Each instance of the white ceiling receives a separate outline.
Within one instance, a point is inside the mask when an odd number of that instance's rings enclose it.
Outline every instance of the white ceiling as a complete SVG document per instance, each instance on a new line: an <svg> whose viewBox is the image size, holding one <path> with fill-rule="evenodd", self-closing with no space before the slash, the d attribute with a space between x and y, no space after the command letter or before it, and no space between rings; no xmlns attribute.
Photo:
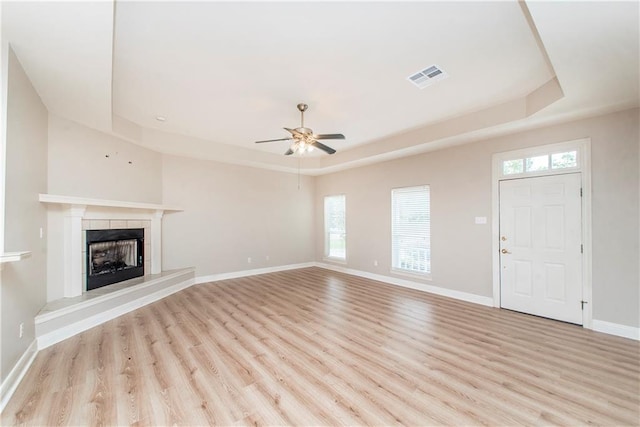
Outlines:
<svg viewBox="0 0 640 427"><path fill-rule="evenodd" d="M162 152L288 170L297 168L297 159L282 156L288 143L253 144L254 140L286 137L283 127L299 126L298 102L310 104L304 123L318 133L345 133L347 140L327 143L339 151L333 157L320 153L304 160L303 169L314 174L418 152L520 128L638 106L639 61L638 2L510 2L127 2L2 2L3 36L9 41L47 107L51 112ZM450 76L424 89L416 88L405 79L411 74L435 63ZM154 118L160 114L168 119L161 123Z"/></svg>

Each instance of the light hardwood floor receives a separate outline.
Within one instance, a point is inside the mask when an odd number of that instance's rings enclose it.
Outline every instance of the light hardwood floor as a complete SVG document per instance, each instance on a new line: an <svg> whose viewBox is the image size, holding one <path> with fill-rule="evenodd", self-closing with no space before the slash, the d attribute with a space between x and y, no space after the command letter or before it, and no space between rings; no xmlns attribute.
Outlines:
<svg viewBox="0 0 640 427"><path fill-rule="evenodd" d="M502 310L470 304L318 268L310 268L194 286L41 351L1 417L2 425L18 424L39 425L403 425L638 425L640 421L639 344L634 341L592 332L576 326Z"/></svg>

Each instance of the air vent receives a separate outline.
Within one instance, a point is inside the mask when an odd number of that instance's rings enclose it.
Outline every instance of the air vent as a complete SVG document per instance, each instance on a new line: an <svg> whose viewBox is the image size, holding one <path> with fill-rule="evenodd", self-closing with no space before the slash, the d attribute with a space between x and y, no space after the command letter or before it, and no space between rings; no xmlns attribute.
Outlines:
<svg viewBox="0 0 640 427"><path fill-rule="evenodd" d="M409 81L419 88L424 88L439 80L446 78L448 76L442 69L435 65L432 66L413 74L407 78Z"/></svg>

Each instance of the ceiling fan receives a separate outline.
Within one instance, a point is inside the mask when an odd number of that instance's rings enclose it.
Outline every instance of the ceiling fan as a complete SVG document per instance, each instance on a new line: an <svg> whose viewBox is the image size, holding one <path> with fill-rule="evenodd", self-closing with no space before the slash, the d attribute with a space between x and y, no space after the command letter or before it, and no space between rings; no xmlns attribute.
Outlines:
<svg viewBox="0 0 640 427"><path fill-rule="evenodd" d="M312 151L314 147L322 150L329 154L333 154L337 151L321 143L317 140L345 139L345 136L341 134L314 134L312 129L304 127L304 113L307 109L308 105L300 102L297 107L301 114L301 126L295 129L283 128L291 134L291 137L285 138L256 141L256 143L262 143L280 141L292 141L290 148L283 154L287 155L291 155L295 153L303 154L305 152Z"/></svg>

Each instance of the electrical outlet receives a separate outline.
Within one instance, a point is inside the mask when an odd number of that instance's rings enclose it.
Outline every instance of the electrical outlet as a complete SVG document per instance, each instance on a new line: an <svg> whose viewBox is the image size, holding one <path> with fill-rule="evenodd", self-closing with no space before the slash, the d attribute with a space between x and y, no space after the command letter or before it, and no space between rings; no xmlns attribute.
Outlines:
<svg viewBox="0 0 640 427"><path fill-rule="evenodd" d="M270 260L270 256L268 255L266 255L265 258L266 261L269 261Z"/></svg>
<svg viewBox="0 0 640 427"><path fill-rule="evenodd" d="M253 258L249 257L248 256L247 261L249 264L252 263L252 259Z"/></svg>
<svg viewBox="0 0 640 427"><path fill-rule="evenodd" d="M20 323L19 328L19 338L23 338L24 332L24 323Z"/></svg>
<svg viewBox="0 0 640 427"><path fill-rule="evenodd" d="M373 261L373 265L377 267L378 266L378 262L379 261L375 260Z"/></svg>

